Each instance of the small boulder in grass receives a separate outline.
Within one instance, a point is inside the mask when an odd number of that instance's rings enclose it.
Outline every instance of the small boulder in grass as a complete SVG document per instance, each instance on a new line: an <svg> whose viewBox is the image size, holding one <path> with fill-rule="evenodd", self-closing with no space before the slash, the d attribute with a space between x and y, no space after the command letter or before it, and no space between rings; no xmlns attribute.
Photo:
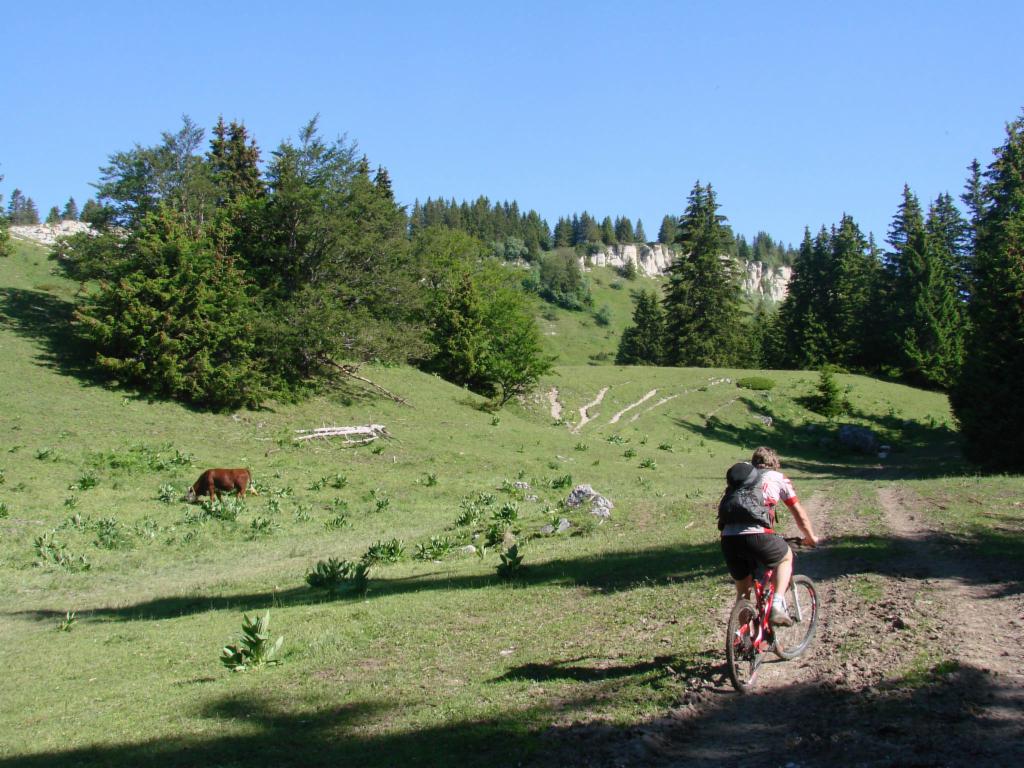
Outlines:
<svg viewBox="0 0 1024 768"><path fill-rule="evenodd" d="M566 500L565 505L571 508L577 508L589 502L591 513L603 519L609 518L614 505L610 500L596 492L589 484L581 484L573 488Z"/></svg>

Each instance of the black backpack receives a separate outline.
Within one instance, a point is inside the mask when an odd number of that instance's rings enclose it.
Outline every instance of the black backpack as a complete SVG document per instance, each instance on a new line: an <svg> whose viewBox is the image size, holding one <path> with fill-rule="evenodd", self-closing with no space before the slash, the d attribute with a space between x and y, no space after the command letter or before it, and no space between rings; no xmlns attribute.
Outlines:
<svg viewBox="0 0 1024 768"><path fill-rule="evenodd" d="M773 523L771 510L765 503L760 480L763 473L747 461L731 466L726 475L727 487L718 507L718 527L720 531L727 525L735 524L756 525L771 528Z"/></svg>

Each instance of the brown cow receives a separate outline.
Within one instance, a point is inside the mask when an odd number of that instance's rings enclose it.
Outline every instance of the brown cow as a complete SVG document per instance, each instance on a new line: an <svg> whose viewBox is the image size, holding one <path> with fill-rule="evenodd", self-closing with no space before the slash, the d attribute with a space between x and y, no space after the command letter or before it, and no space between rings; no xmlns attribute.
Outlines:
<svg viewBox="0 0 1024 768"><path fill-rule="evenodd" d="M219 468L205 470L197 481L188 490L184 499L190 503L195 503L201 495L208 494L212 503L215 496L219 500L222 492L235 492L236 496L244 496L250 491L256 495L256 490L252 486L252 479L250 471L245 468L227 469Z"/></svg>

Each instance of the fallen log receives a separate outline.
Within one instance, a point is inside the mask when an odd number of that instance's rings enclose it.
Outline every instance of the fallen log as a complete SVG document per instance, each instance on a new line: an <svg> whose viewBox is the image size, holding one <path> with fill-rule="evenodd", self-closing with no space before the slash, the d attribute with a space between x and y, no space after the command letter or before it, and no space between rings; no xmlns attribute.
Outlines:
<svg viewBox="0 0 1024 768"><path fill-rule="evenodd" d="M381 437L390 438L391 436L384 425L375 424L356 426L331 426L312 429L296 430L297 436L293 441L302 441L316 439L326 439L336 437L343 437L346 444L357 445L365 445Z"/></svg>

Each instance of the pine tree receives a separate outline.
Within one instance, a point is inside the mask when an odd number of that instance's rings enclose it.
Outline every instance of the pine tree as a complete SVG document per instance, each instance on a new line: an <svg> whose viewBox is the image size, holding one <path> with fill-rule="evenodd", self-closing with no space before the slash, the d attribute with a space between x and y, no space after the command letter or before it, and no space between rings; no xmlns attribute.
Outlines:
<svg viewBox="0 0 1024 768"><path fill-rule="evenodd" d="M635 294L635 304L633 314L633 325L625 329L621 338L616 358L616 365L662 365L664 361L665 319L664 311L655 292L642 290Z"/></svg>
<svg viewBox="0 0 1024 768"><path fill-rule="evenodd" d="M954 256L949 251L948 232L943 232L936 214L932 215L932 235L924 221L917 198L905 187L903 201L890 230L890 242L894 249L886 266L891 290L887 299L890 306L891 349L895 354L894 362L907 380L914 384L942 388L950 386L960 366L962 357L961 322L958 304L957 289L951 269Z"/></svg>
<svg viewBox="0 0 1024 768"><path fill-rule="evenodd" d="M250 138L244 125L233 121L229 125L225 125L222 115L213 130L213 135L207 157L214 180L220 190L224 200L232 201L242 197L259 197L264 191L259 169L260 153L255 141Z"/></svg>
<svg viewBox="0 0 1024 768"><path fill-rule="evenodd" d="M1020 436L1024 431L1024 404L1019 391L1024 374L1024 119L1023 115L1007 126L1005 143L995 152L995 158L986 171L977 229L977 239L974 263L974 292L969 307L971 326L965 362L961 375L951 394L951 401L965 440L965 450L970 458L990 468L1020 471Z"/></svg>
<svg viewBox="0 0 1024 768"><path fill-rule="evenodd" d="M58 225L61 221L60 211L56 206L52 206L47 215L45 223L49 225Z"/></svg>
<svg viewBox="0 0 1024 768"><path fill-rule="evenodd" d="M554 248L571 247L574 243L574 229L571 221L566 218L559 218L554 230L553 241Z"/></svg>
<svg viewBox="0 0 1024 768"><path fill-rule="evenodd" d="M633 241L639 243L646 243L646 234L644 230L642 220L638 219L635 230Z"/></svg>
<svg viewBox="0 0 1024 768"><path fill-rule="evenodd" d="M830 361L833 342L822 319L828 317L832 307L832 286L831 251L828 232L823 227L812 241L810 231L806 229L794 266L786 298L779 310L778 327L782 337L783 363L796 369L812 369Z"/></svg>
<svg viewBox="0 0 1024 768"><path fill-rule="evenodd" d="M658 242L665 245L671 245L675 243L676 239L678 224L677 220L667 214L663 219L658 234Z"/></svg>
<svg viewBox="0 0 1024 768"><path fill-rule="evenodd" d="M33 199L30 197L25 200L24 212L21 217L23 224L30 225L36 225L40 223L39 212Z"/></svg>
<svg viewBox="0 0 1024 768"><path fill-rule="evenodd" d="M73 197L69 197L68 201L67 201L61 214L61 220L76 221L79 217L79 212L78 207Z"/></svg>
<svg viewBox="0 0 1024 768"><path fill-rule="evenodd" d="M122 246L134 267L115 282L102 284L97 293L82 301L75 315L82 334L97 348L97 364L119 379L160 395L215 409L258 404L262 396L261 379L254 360L253 322L255 318L243 276L227 256L218 252L209 241L193 241L178 214L166 208L147 219Z"/></svg>
<svg viewBox="0 0 1024 768"><path fill-rule="evenodd" d="M617 244L618 240L617 239L612 220L610 216L606 216L603 220L600 226L600 242L607 246L611 246Z"/></svg>
<svg viewBox="0 0 1024 768"><path fill-rule="evenodd" d="M702 186L697 182L689 196L687 209L681 219L677 240L681 253L669 269L669 278L663 301L666 317L666 360L671 365L713 367L733 364L742 354L741 286L738 266L728 255L731 247L731 236L725 224L725 217L719 215L716 197L711 185Z"/></svg>
<svg viewBox="0 0 1024 768"><path fill-rule="evenodd" d="M8 227L8 218L0 212L0 257L4 257L10 255L10 239ZM0 174L0 182L2 182L4 177ZM2 203L2 195L0 195L0 203Z"/></svg>
<svg viewBox="0 0 1024 768"><path fill-rule="evenodd" d="M635 242L636 238L632 223L628 217L618 217L615 223L615 236L617 241L622 244L627 244Z"/></svg>

